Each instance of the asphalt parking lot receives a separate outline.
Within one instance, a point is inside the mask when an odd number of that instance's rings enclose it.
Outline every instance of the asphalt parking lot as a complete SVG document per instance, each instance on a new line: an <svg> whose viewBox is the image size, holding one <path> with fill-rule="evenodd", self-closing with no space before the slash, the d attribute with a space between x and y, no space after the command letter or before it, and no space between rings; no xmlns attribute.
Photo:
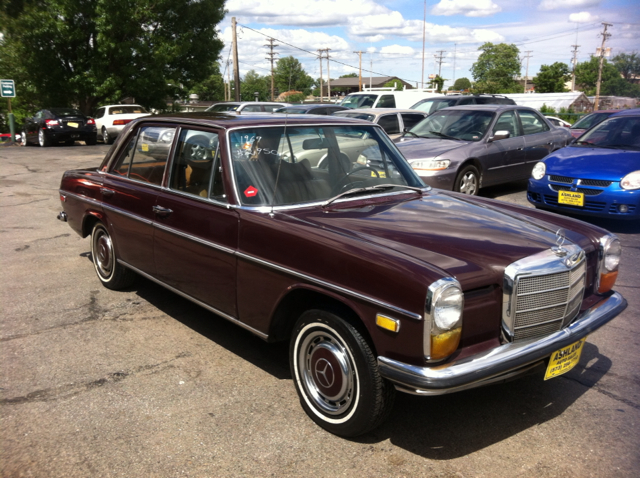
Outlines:
<svg viewBox="0 0 640 478"><path fill-rule="evenodd" d="M623 244L623 260L616 288L630 304L621 315L588 338L579 366L567 374L545 382L539 373L508 383L432 398L399 394L390 419L381 428L352 441L325 433L306 416L299 404L288 367L287 345L269 345L249 333L142 278L130 289L116 293L101 286L92 267L89 240L80 238L67 225L55 219L60 207L57 190L64 170L98 165L109 146L79 144L69 147L0 147L0 313L0 476L5 477L219 477L314 476L411 477L636 477L640 468L640 224L597 223L618 234ZM483 191L483 195L525 205L525 183Z"/></svg>

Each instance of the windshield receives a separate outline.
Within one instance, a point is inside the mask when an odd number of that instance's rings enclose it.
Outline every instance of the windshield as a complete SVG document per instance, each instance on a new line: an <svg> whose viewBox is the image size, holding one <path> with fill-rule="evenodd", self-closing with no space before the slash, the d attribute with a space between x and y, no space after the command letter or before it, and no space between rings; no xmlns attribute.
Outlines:
<svg viewBox="0 0 640 478"><path fill-rule="evenodd" d="M305 108L280 108L275 110L276 113L297 114L306 114L309 110Z"/></svg>
<svg viewBox="0 0 640 478"><path fill-rule="evenodd" d="M613 113L592 113L582 118L572 125L570 129L588 129L600 123Z"/></svg>
<svg viewBox="0 0 640 478"><path fill-rule="evenodd" d="M383 131L374 126L351 126L283 127L263 127L235 130L229 133L229 142L237 191L242 204L252 206L280 206L325 201L349 190L382 185L391 185L370 194L382 194L409 186L424 187L422 182Z"/></svg>
<svg viewBox="0 0 640 478"><path fill-rule="evenodd" d="M352 94L346 96L340 104L340 106L346 107L351 109L362 108L372 108L374 104L378 97L378 94Z"/></svg>
<svg viewBox="0 0 640 478"><path fill-rule="evenodd" d="M493 117L495 113L488 111L474 111L466 110L453 109L449 110L441 110L430 115L415 126L409 130L409 136L417 136L427 138L453 139L469 141L480 141L484 136L487 131Z"/></svg>
<svg viewBox="0 0 640 478"><path fill-rule="evenodd" d="M205 110L208 111L219 112L228 111L236 111L240 105L238 104L218 104L210 107Z"/></svg>
<svg viewBox="0 0 640 478"><path fill-rule="evenodd" d="M430 114L440 109L451 106L455 106L458 101L458 98L454 98L450 99L431 99L423 100L417 103L410 108L415 109L419 111L425 112Z"/></svg>
<svg viewBox="0 0 640 478"><path fill-rule="evenodd" d="M640 151L640 116L622 116L610 118L601 123L581 136L574 144L579 146L621 149L628 149Z"/></svg>
<svg viewBox="0 0 640 478"><path fill-rule="evenodd" d="M337 112L332 114L334 116L347 117L351 118L360 119L371 122L375 119L375 115L365 113L349 112Z"/></svg>

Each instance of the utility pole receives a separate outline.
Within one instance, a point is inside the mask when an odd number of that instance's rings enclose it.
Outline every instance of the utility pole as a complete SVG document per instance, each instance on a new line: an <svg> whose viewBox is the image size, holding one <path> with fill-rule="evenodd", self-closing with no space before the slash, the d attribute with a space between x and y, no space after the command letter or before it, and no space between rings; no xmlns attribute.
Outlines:
<svg viewBox="0 0 640 478"><path fill-rule="evenodd" d="M328 95L328 100L331 104L331 96L330 75L330 58L329 51L332 49L328 48L325 48L326 53L327 65L327 75Z"/></svg>
<svg viewBox="0 0 640 478"><path fill-rule="evenodd" d="M423 39L422 60L422 77L421 88L424 89L424 72L425 50L426 28L426 13L427 5L426 0L424 0L424 11L423 32Z"/></svg>
<svg viewBox="0 0 640 478"><path fill-rule="evenodd" d="M575 91L575 68L577 63L577 59L578 47L581 45L572 45L573 49L572 68L572 73L571 92Z"/></svg>
<svg viewBox="0 0 640 478"><path fill-rule="evenodd" d="M359 54L359 91L362 91L362 55L363 51L355 51L352 53L355 53Z"/></svg>
<svg viewBox="0 0 640 478"><path fill-rule="evenodd" d="M528 75L529 59L531 56L532 51L525 51L526 54L524 58L526 58L527 62L526 65L526 69L524 83L524 93L528 92L527 91Z"/></svg>
<svg viewBox="0 0 640 478"><path fill-rule="evenodd" d="M231 98L231 60L227 60L227 82L225 86L225 100L230 102Z"/></svg>
<svg viewBox="0 0 640 478"><path fill-rule="evenodd" d="M434 57L439 66L438 73L438 77L441 77L441 67L443 60L443 56L446 51L438 51L436 52L440 54L438 55L434 55Z"/></svg>
<svg viewBox="0 0 640 478"><path fill-rule="evenodd" d="M453 66L453 82L455 85L456 75L456 58L457 48L457 44L454 43L454 47Z"/></svg>
<svg viewBox="0 0 640 478"><path fill-rule="evenodd" d="M323 83L322 66L322 62L323 56L322 52L325 50L319 49L318 50L319 54L320 66L320 103L323 103Z"/></svg>
<svg viewBox="0 0 640 478"><path fill-rule="evenodd" d="M598 111L599 105L599 99L600 93L603 64L605 53L605 48L606 40L612 35L607 32L607 28L613 25L612 24L606 23L602 23L604 29L602 35L602 43L599 54L600 58L596 91L596 96L594 104L594 111Z"/></svg>
<svg viewBox="0 0 640 478"><path fill-rule="evenodd" d="M269 44L265 44L264 46L269 48L271 52L267 53L268 57L265 59L270 60L271 66L271 101L274 101L274 65L275 55L278 55L278 53L273 51L278 45L273 44L275 40L273 38L269 38Z"/></svg>
<svg viewBox="0 0 640 478"><path fill-rule="evenodd" d="M235 85L235 101L240 101L240 80L238 64L237 34L236 33L236 18L232 17L233 56L234 81Z"/></svg>

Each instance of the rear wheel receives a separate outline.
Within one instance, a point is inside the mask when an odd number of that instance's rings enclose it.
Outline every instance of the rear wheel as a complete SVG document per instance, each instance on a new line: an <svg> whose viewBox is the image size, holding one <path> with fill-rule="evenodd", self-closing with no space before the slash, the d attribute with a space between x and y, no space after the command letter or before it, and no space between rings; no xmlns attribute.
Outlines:
<svg viewBox="0 0 640 478"><path fill-rule="evenodd" d="M23 146L27 146L29 145L27 137L27 133L26 130L23 130L22 135L22 142Z"/></svg>
<svg viewBox="0 0 640 478"><path fill-rule="evenodd" d="M102 139L104 143L108 145L113 143L113 140L108 133L108 132L104 126L101 131Z"/></svg>
<svg viewBox="0 0 640 478"><path fill-rule="evenodd" d="M45 135L44 130L40 129L38 133L38 142L41 148L42 147L47 147L51 145L51 140Z"/></svg>
<svg viewBox="0 0 640 478"><path fill-rule="evenodd" d="M301 316L295 326L290 345L290 364L295 386L304 410L319 426L336 435L348 437L358 436L377 427L389 416L395 396L395 390L392 384L380 376L375 356L363 336L350 324L333 313L321 310L309 310Z"/></svg>
<svg viewBox="0 0 640 478"><path fill-rule="evenodd" d="M106 226L101 222L97 222L93 228L91 236L91 252L92 258L97 275L105 287L115 290L121 289L130 286L133 282L135 278L135 273L118 263L112 241Z"/></svg>
<svg viewBox="0 0 640 478"><path fill-rule="evenodd" d="M468 165L461 170L456 179L454 186L454 190L463 194L476 195L478 194L480 187L480 176L477 168L472 165Z"/></svg>

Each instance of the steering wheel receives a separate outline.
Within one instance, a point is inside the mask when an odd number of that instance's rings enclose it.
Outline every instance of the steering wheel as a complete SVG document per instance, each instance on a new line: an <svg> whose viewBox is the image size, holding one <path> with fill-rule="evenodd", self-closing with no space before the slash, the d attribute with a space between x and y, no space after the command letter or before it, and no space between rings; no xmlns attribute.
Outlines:
<svg viewBox="0 0 640 478"><path fill-rule="evenodd" d="M348 184L344 182L353 174L360 171L365 170L369 170L375 173L376 176L379 180L380 176L377 170L370 166L359 166L345 174L336 184L332 190L332 195L336 195L344 191L347 186L353 186L353 182ZM356 183L362 182L361 180Z"/></svg>

